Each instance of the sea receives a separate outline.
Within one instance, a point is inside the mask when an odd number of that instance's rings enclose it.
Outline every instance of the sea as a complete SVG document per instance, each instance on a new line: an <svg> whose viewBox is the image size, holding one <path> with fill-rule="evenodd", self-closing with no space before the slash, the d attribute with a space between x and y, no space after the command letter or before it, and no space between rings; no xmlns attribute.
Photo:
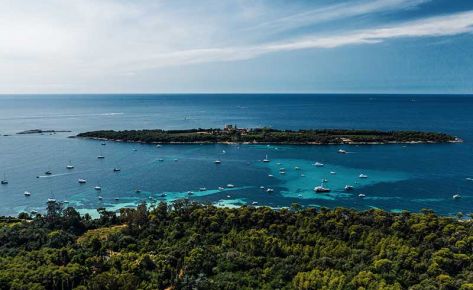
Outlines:
<svg viewBox="0 0 473 290"><path fill-rule="evenodd" d="M115 211L145 202L151 207L162 201L170 202L184 198L223 207L260 206L284 208L296 203L304 207L346 207L359 210L380 209L394 212L430 209L445 216L467 215L473 212L473 96L466 95L286 94L121 94L117 95L0 95L0 177L8 180L8 184L0 186L0 215L16 216L20 212L44 212L48 197L97 217L97 207ZM227 123L243 128L268 127L280 129L306 129L327 128L431 131L448 133L463 139L463 144L336 145L267 145L221 144L165 145L161 146L133 143L96 141L70 137L82 132L94 130L222 128ZM20 135L16 133L30 129L66 130L71 132ZM323 180L331 192L322 194L313 191ZM344 191L345 185L353 185L353 191ZM324 163L323 167L313 166L315 162ZM79 184L77 179L86 179L87 183ZM347 154L337 153L339 149L347 150ZM271 162L261 162L267 155ZM358 178L361 173L369 178ZM32 195L24 196L25 190ZM112 168L121 168L115 173ZM213 163L218 159L222 164Z"/></svg>

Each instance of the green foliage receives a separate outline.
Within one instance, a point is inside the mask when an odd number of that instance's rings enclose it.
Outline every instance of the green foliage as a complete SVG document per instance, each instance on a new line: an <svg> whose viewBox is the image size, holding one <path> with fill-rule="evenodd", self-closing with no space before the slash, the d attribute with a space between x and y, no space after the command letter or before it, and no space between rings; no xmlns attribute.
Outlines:
<svg viewBox="0 0 473 290"><path fill-rule="evenodd" d="M180 130L171 130L167 131L158 129L154 130L98 131L87 132L78 134L79 138L80 137L137 142L150 143L215 143L232 142L265 143L302 144L330 144L353 143L389 143L412 142L433 142L437 143L454 141L455 137L440 133L411 131L389 131L367 130L343 130L339 129L305 130L294 131L288 130L279 130L264 128L259 129L239 130L228 131L219 129L202 129Z"/></svg>
<svg viewBox="0 0 473 290"><path fill-rule="evenodd" d="M427 210L417 214L404 212L397 214L374 210L361 212L340 208L332 210L305 209L295 205L290 209L274 210L267 208L242 207L237 209L221 209L184 200L168 205L163 202L151 210L142 205L134 209L121 209L120 215L100 209L100 218L81 217L73 208L64 209L56 205L49 205L47 215L26 219L4 218L0 224L0 289L328 289L464 289L473 289L473 222L438 216Z"/></svg>

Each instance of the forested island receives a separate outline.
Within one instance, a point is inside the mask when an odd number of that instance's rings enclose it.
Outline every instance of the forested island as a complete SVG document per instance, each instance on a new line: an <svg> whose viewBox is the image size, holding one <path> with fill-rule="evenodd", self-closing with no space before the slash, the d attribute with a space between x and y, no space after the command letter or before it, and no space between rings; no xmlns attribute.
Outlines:
<svg viewBox="0 0 473 290"><path fill-rule="evenodd" d="M302 208L296 204L287 209L275 210L264 207L221 208L180 200L171 204L161 203L151 208L141 205L135 209L123 208L119 215L99 208L100 218L94 220L87 214L82 216L72 207L64 209L58 204L50 201L46 214L33 216L23 213L16 218L1 218L0 223L0 289L411 289L415 290L446 289L473 289L473 223L469 220L460 220L439 216L428 210L417 213L390 213L379 210L360 212L348 209Z"/></svg>
<svg viewBox="0 0 473 290"><path fill-rule="evenodd" d="M381 144L404 143L437 143L460 142L461 140L453 136L441 133L413 131L392 131L325 129L315 130L300 130L296 131L288 130L280 130L267 128L245 129L240 129L228 126L223 129L202 129L176 130L131 130L119 131L109 130L85 132L77 135L79 137L107 140L150 143L247 143L282 144Z"/></svg>

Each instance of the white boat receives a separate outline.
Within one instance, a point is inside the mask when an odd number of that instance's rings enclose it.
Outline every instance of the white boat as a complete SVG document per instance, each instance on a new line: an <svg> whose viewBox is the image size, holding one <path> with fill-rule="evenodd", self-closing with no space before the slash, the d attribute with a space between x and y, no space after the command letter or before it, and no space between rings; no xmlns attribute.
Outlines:
<svg viewBox="0 0 473 290"><path fill-rule="evenodd" d="M228 198L231 198L231 196L229 195L225 196Z"/></svg>
<svg viewBox="0 0 473 290"><path fill-rule="evenodd" d="M330 174L335 175L337 173L335 171L331 171Z"/></svg>
<svg viewBox="0 0 473 290"><path fill-rule="evenodd" d="M163 146L159 144L155 146L158 148L161 148Z"/></svg>
<svg viewBox="0 0 473 290"><path fill-rule="evenodd" d="M107 144L104 142L102 142L101 145L104 146Z"/></svg>
<svg viewBox="0 0 473 290"><path fill-rule="evenodd" d="M103 159L106 158L102 155L99 155L98 154L97 159Z"/></svg>
<svg viewBox="0 0 473 290"><path fill-rule="evenodd" d="M361 193L357 195L359 196L358 197L362 198L366 197L366 195Z"/></svg>
<svg viewBox="0 0 473 290"><path fill-rule="evenodd" d="M269 187L266 191L269 193L270 193L274 192L274 189L270 188Z"/></svg>
<svg viewBox="0 0 473 290"><path fill-rule="evenodd" d="M85 184L87 182L86 179L78 179L78 183L81 184Z"/></svg>
<svg viewBox="0 0 473 290"><path fill-rule="evenodd" d="M260 189L264 189L265 187L264 186L260 186Z"/></svg>
<svg viewBox="0 0 473 290"><path fill-rule="evenodd" d="M338 152L338 153L345 154L347 153L347 151L343 149L339 149Z"/></svg>
<svg viewBox="0 0 473 290"><path fill-rule="evenodd" d="M102 196L98 196L98 199L101 200L104 198Z"/></svg>
<svg viewBox="0 0 473 290"><path fill-rule="evenodd" d="M63 204L69 204L69 201L67 200L65 200L64 199Z"/></svg>
<svg viewBox="0 0 473 290"><path fill-rule="evenodd" d="M48 204L50 202L56 202L56 199L54 198L48 198L47 202L48 200Z"/></svg>
<svg viewBox="0 0 473 290"><path fill-rule="evenodd" d="M221 161L219 160L215 160L214 163L217 164L221 164Z"/></svg>
<svg viewBox="0 0 473 290"><path fill-rule="evenodd" d="M202 191L206 191L207 189L208 188L202 187L198 190Z"/></svg>
<svg viewBox="0 0 473 290"><path fill-rule="evenodd" d="M224 187L220 187L219 185L218 190L220 190L221 191L225 189Z"/></svg>
<svg viewBox="0 0 473 290"><path fill-rule="evenodd" d="M280 174L284 175L286 172L284 171L280 171Z"/></svg>
<svg viewBox="0 0 473 290"><path fill-rule="evenodd" d="M113 172L119 172L122 170L119 168L115 168L114 167Z"/></svg>
<svg viewBox="0 0 473 290"><path fill-rule="evenodd" d="M69 163L66 167L66 169L74 169L74 167L69 161Z"/></svg>
<svg viewBox="0 0 473 290"><path fill-rule="evenodd" d="M279 171L285 171L285 168L280 168Z"/></svg>
<svg viewBox="0 0 473 290"><path fill-rule="evenodd" d="M233 188L236 187L232 184L227 184L227 187L229 188Z"/></svg>
<svg viewBox="0 0 473 290"><path fill-rule="evenodd" d="M301 177L305 177L305 174L301 174Z"/></svg>
<svg viewBox="0 0 473 290"><path fill-rule="evenodd" d="M263 158L263 162L264 162L266 163L271 161L268 159L268 157L267 153L264 160Z"/></svg>
<svg viewBox="0 0 473 290"><path fill-rule="evenodd" d="M471 181L473 181L473 178L467 177L466 180Z"/></svg>
<svg viewBox="0 0 473 290"><path fill-rule="evenodd" d="M299 199L300 198L304 196L302 194L298 194Z"/></svg>
<svg viewBox="0 0 473 290"><path fill-rule="evenodd" d="M193 192L192 191L188 191L187 194L189 195L193 195Z"/></svg>
<svg viewBox="0 0 473 290"><path fill-rule="evenodd" d="M295 165L295 170L300 170L300 167L296 166Z"/></svg>
<svg viewBox="0 0 473 290"><path fill-rule="evenodd" d="M322 179L322 183L325 183L329 181L326 179Z"/></svg>
<svg viewBox="0 0 473 290"><path fill-rule="evenodd" d="M168 195L165 193L161 193L160 197L165 197ZM191 191L191 193L192 193L192 192Z"/></svg>
<svg viewBox="0 0 473 290"><path fill-rule="evenodd" d="M451 197L454 199L460 199L461 197L461 195L459 194L455 194Z"/></svg>
<svg viewBox="0 0 473 290"><path fill-rule="evenodd" d="M345 185L344 190L346 191L350 191L354 189L355 188L351 185Z"/></svg>
<svg viewBox="0 0 473 290"><path fill-rule="evenodd" d="M255 201L251 203L253 204L251 205L257 205L259 203Z"/></svg>
<svg viewBox="0 0 473 290"><path fill-rule="evenodd" d="M26 196L31 196L31 193L27 191L25 191L24 194Z"/></svg>
<svg viewBox="0 0 473 290"><path fill-rule="evenodd" d="M268 177L273 177L273 175L272 174L268 174Z"/></svg>
<svg viewBox="0 0 473 290"><path fill-rule="evenodd" d="M102 190L101 186L96 186L93 188L97 191L101 191Z"/></svg>
<svg viewBox="0 0 473 290"><path fill-rule="evenodd" d="M324 193L332 191L328 188L324 187L324 182L323 180L320 186L316 186L313 190L317 193Z"/></svg>
<svg viewBox="0 0 473 290"><path fill-rule="evenodd" d="M365 179L368 178L368 175L362 174L361 175L360 173L359 178Z"/></svg>
<svg viewBox="0 0 473 290"><path fill-rule="evenodd" d="M319 167L323 167L324 165L324 164L319 162L315 162L314 165L314 166Z"/></svg>

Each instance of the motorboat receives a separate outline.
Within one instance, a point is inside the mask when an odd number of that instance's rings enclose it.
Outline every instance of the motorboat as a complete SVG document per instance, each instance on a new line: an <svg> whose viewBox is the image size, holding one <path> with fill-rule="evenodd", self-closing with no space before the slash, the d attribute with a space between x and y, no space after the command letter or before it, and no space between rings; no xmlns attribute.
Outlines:
<svg viewBox="0 0 473 290"><path fill-rule="evenodd" d="M217 164L221 164L221 161L219 160L215 160L214 163Z"/></svg>
<svg viewBox="0 0 473 290"><path fill-rule="evenodd" d="M188 191L187 194L189 195L193 195L193 192L192 191Z"/></svg>
<svg viewBox="0 0 473 290"><path fill-rule="evenodd" d="M115 168L114 167L113 172L119 172L122 170L119 168Z"/></svg>
<svg viewBox="0 0 473 290"><path fill-rule="evenodd" d="M324 165L324 164L319 162L315 162L314 165L314 166L319 167L323 167Z"/></svg>
<svg viewBox="0 0 473 290"><path fill-rule="evenodd" d="M107 144L104 142L102 142L101 145L104 146Z"/></svg>
<svg viewBox="0 0 473 290"><path fill-rule="evenodd" d="M296 166L295 165L295 170L300 170L300 167Z"/></svg>
<svg viewBox="0 0 473 290"><path fill-rule="evenodd" d="M273 175L272 174L268 174L268 177L273 177Z"/></svg>
<svg viewBox="0 0 473 290"><path fill-rule="evenodd" d="M265 189L265 187L264 186L260 186L260 189Z"/></svg>
<svg viewBox="0 0 473 290"><path fill-rule="evenodd" d="M159 144L156 145L157 148L161 148L163 146Z"/></svg>
<svg viewBox="0 0 473 290"><path fill-rule="evenodd" d="M462 198L461 197L461 195L459 194L454 194L452 197L454 200Z"/></svg>
<svg viewBox="0 0 473 290"><path fill-rule="evenodd" d="M251 203L253 204L251 205L257 205L259 203L255 201Z"/></svg>
<svg viewBox="0 0 473 290"><path fill-rule="evenodd" d="M335 171L331 171L330 174L335 175L336 175L336 172Z"/></svg>
<svg viewBox="0 0 473 290"><path fill-rule="evenodd" d="M315 192L318 193L326 193L332 191L328 188L324 187L324 182L321 182L323 183L319 186L316 186L314 189Z"/></svg>
<svg viewBox="0 0 473 290"><path fill-rule="evenodd" d="M78 179L78 183L81 184L85 184L87 182L86 179Z"/></svg>
<svg viewBox="0 0 473 290"><path fill-rule="evenodd" d="M368 178L368 175L362 174L361 175L360 173L359 178L365 179Z"/></svg>
<svg viewBox="0 0 473 290"><path fill-rule="evenodd" d="M163 162L165 160L161 158L157 160L160 162Z"/></svg>
<svg viewBox="0 0 473 290"><path fill-rule="evenodd" d="M227 184L227 187L229 188L233 188L236 187L232 184Z"/></svg>
<svg viewBox="0 0 473 290"><path fill-rule="evenodd" d="M366 195L362 193L361 193L357 195L359 196L358 197L362 198L366 197Z"/></svg>
<svg viewBox="0 0 473 290"><path fill-rule="evenodd" d="M141 193L141 190L139 189L137 189L136 188L135 193Z"/></svg>
<svg viewBox="0 0 473 290"><path fill-rule="evenodd" d="M48 198L47 202L48 200L48 203L55 203L56 201L56 199L54 198Z"/></svg>
<svg viewBox="0 0 473 290"><path fill-rule="evenodd" d="M208 188L202 187L198 190L202 191L206 191L207 189Z"/></svg>
<svg viewBox="0 0 473 290"><path fill-rule="evenodd" d="M44 173L46 175L52 175L52 172L49 170Z"/></svg>
<svg viewBox="0 0 473 290"><path fill-rule="evenodd" d="M224 187L219 186L218 189L219 190L221 191L225 189Z"/></svg>
<svg viewBox="0 0 473 290"><path fill-rule="evenodd" d="M345 185L344 190L346 191L350 191L354 189L355 188L351 185Z"/></svg>
<svg viewBox="0 0 473 290"><path fill-rule="evenodd" d="M347 152L347 151L343 149L339 149L338 152L338 153L342 154L346 154Z"/></svg>
<svg viewBox="0 0 473 290"><path fill-rule="evenodd" d="M106 158L102 155L99 155L98 154L97 159L103 159Z"/></svg>
<svg viewBox="0 0 473 290"><path fill-rule="evenodd" d="M101 191L102 190L101 186L96 186L93 188L97 191Z"/></svg>
<svg viewBox="0 0 473 290"><path fill-rule="evenodd" d="M74 169L74 166L72 164L68 164L66 167L66 169L70 169L68 170L73 169Z"/></svg>
<svg viewBox="0 0 473 290"><path fill-rule="evenodd" d="M26 196L31 196L31 193L27 191L25 191L24 194Z"/></svg>
<svg viewBox="0 0 473 290"><path fill-rule="evenodd" d="M98 199L101 200L104 198L102 196L98 196Z"/></svg>
<svg viewBox="0 0 473 290"><path fill-rule="evenodd" d="M269 188L265 191L269 193L275 192L274 191L274 189L270 188Z"/></svg>

